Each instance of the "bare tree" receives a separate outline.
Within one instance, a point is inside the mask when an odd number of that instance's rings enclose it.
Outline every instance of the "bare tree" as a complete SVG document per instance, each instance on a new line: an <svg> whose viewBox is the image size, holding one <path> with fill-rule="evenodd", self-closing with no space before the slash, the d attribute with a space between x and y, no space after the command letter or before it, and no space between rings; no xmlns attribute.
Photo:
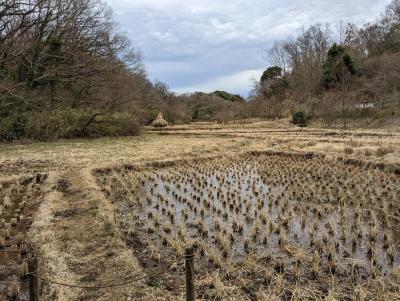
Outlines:
<svg viewBox="0 0 400 301"><path fill-rule="evenodd" d="M384 42L386 31L382 25L378 23L374 23L372 24L368 24L363 28L360 29L359 33L362 45L366 52L368 56L378 55L382 53L384 49Z"/></svg>
<svg viewBox="0 0 400 301"><path fill-rule="evenodd" d="M34 1L6 0L0 11L0 25L2 29L0 37L0 64L1 78L0 87L4 104L11 105L20 105L22 100L27 105L32 107L39 106L47 99L53 100L61 95L69 98L68 91L73 93L73 104L100 102L92 98L85 98L91 90L113 88L107 79L112 75L128 72L145 76L140 53L131 47L126 35L121 32L113 19L112 12L101 0L46 0ZM63 91L62 95L57 91ZM39 94L35 92L41 90Z"/></svg>
<svg viewBox="0 0 400 301"><path fill-rule="evenodd" d="M400 24L400 0L393 0L388 6L385 13L383 18L383 22L386 23L390 24L391 26L395 26L398 28Z"/></svg>
<svg viewBox="0 0 400 301"><path fill-rule="evenodd" d="M156 92L161 98L162 100L166 100L170 97L174 95L173 94L170 90L167 84L158 80L156 80L154 84L154 88Z"/></svg>
<svg viewBox="0 0 400 301"><path fill-rule="evenodd" d="M340 106L342 122L344 130L347 130L348 126L348 114L350 103L351 105L350 89L352 82L352 74L348 71L346 66L343 63L343 61L340 61L339 66L337 67L339 72L340 80L338 83L338 87L340 98Z"/></svg>
<svg viewBox="0 0 400 301"><path fill-rule="evenodd" d="M266 51L266 61L272 66L277 66L281 67L283 71L283 75L286 76L287 67L288 63L288 58L287 53L284 48L285 43L281 42L275 42L273 46Z"/></svg>
<svg viewBox="0 0 400 301"><path fill-rule="evenodd" d="M291 73L290 77L293 84L299 93L298 97L302 98L309 99L319 86L321 75L321 68L324 63L327 51L328 51L330 43L330 30L328 25L317 24L306 30L303 30L295 41L288 42L284 45L284 49L288 57L289 66Z"/></svg>

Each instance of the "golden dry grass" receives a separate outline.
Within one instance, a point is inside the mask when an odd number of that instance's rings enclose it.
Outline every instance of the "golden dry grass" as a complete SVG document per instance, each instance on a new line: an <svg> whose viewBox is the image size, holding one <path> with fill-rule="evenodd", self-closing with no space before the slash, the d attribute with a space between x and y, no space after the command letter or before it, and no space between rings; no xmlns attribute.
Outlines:
<svg viewBox="0 0 400 301"><path fill-rule="evenodd" d="M223 125L204 123L170 127L157 131L150 129L142 137L111 138L63 141L51 143L37 143L26 145L0 145L0 180L15 178L38 171L49 171L50 176L44 189L45 197L34 217L34 222L30 235L37 248L43 273L67 282L78 283L108 282L128 275L131 270L140 273L142 270L130 248L122 240L119 228L114 225L114 207L104 196L95 183L91 171L96 168L126 164L139 164L147 162L189 159L206 156L227 155L250 151L264 151L311 152L320 153L332 157L341 157L349 159L360 159L378 164L382 163L398 167L400 163L400 134L395 131L343 131L313 128L305 129L293 128L287 120L277 123L265 122ZM96 292L78 289L64 289L54 285L44 286L44 297L60 300L75 300L79 298L102 300L110 300L111 296L116 300L123 300L129 295L141 300L180 300L184 294L169 295L142 282L136 285L112 290L101 290ZM262 300L275 300L280 292L274 291L261 291L256 294ZM68 189L64 192L56 189L61 178L67 181ZM229 287L222 287L227 294L234 291ZM59 212L74 212L66 216Z"/></svg>
<svg viewBox="0 0 400 301"><path fill-rule="evenodd" d="M363 267L370 267L369 259L360 257L354 246L348 252L351 239L349 218L357 222L351 228L356 235L356 243L362 251L366 240L375 242L371 252L371 271L363 276L363 288L369 297L373 295L375 287L382 281L386 282L386 277L370 276L382 274L375 271L377 259L376 254L378 226L377 215L387 215L379 218L388 228L378 232L388 234L387 242L391 241L388 233L397 228L399 212L397 200L399 193L397 176L371 168L360 168L345 161L306 156L276 156L259 153L254 155L228 156L224 159L188 161L184 160L162 167L156 164L138 168L134 166L124 166L97 170L96 175L105 194L118 210L118 219L122 227L135 228L135 235L145 246L131 245L143 262L148 258L141 255L143 249L150 248L164 259L182 255L182 247L188 241L194 240L200 249L197 274L201 296L207 300L252 300L251 296L256 292L281 288L273 294L284 300L289 300L289 295L298 300L321 300L325 297L347 299L353 297L353 289L349 284L351 262L358 262ZM398 297L398 286L388 287L379 295L392 299ZM298 218L292 218L300 215L305 217L304 229L300 230ZM283 273L276 271L277 264L281 259ZM263 181L267 181L269 197L265 194ZM274 219L272 229L268 231L268 220ZM244 225L244 231L238 231L238 224ZM244 192L240 187L248 189L254 192ZM386 256L377 255L380 260L385 260ZM354 218L347 215L354 210ZM293 282L293 278L299 278L298 284ZM396 258L393 272L398 267ZM283 206L276 211L273 206ZM271 285L271 281L278 281L276 285ZM310 270L319 277L310 275ZM391 191L380 195L386 189ZM271 272L271 277L263 275ZM361 227L364 233L357 232ZM311 240L308 247L308 234ZM364 226L370 223L375 226ZM340 221L335 220L340 215ZM361 220L367 223L363 226Z"/></svg>

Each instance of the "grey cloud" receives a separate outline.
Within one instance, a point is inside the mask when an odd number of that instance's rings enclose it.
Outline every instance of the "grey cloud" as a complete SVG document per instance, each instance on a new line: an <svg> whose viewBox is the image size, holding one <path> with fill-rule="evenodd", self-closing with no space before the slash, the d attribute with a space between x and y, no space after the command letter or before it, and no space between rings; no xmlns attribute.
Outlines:
<svg viewBox="0 0 400 301"><path fill-rule="evenodd" d="M315 23L334 23L351 21L360 24L374 20L391 0L311 0L307 1L287 0L273 1L259 0L248 1L242 0L189 0L185 1L171 0L109 0L109 5L114 8L115 14L123 29L127 31L134 45L142 50L150 77L164 81L173 89L181 90L208 86L223 82L225 87L236 93L247 94L249 87L243 85L243 80L238 80L238 76L247 76L251 70L259 70L267 67L262 59L264 50L276 40L290 38L303 27ZM229 88L229 78L235 78Z"/></svg>

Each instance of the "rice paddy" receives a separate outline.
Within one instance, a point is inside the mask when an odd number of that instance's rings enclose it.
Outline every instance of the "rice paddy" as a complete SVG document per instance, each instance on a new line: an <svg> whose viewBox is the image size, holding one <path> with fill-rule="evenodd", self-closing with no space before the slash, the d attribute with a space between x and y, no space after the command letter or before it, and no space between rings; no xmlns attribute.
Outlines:
<svg viewBox="0 0 400 301"><path fill-rule="evenodd" d="M321 156L254 154L249 153L226 158L204 159L176 162L164 167L158 163L141 171L129 165L121 168L96 170L96 174L99 184L106 196L115 206L119 223L125 234L127 243L131 245L136 255L149 265L150 259L160 262L182 257L187 246L194 245L196 249L196 268L199 298L217 300L224 300L233 294L239 299L258 300L275 297L285 300L302 299L321 299L328 295L341 300L362 300L375 294L378 290L382 300L393 300L399 296L400 257L398 253L400 209L400 179L397 175L367 166L352 165L340 160L326 159ZM184 271L177 269L165 282L173 281Z"/></svg>
<svg viewBox="0 0 400 301"><path fill-rule="evenodd" d="M144 279L130 285L97 290L65 287L39 280L40 298L47 300L185 300L183 254L187 246L195 245L195 288L197 300L399 300L399 261L399 131L346 131L292 128L288 125L278 128L258 123L246 125L193 124L149 131L141 137L133 137L64 141L23 145L2 145L0 151L0 204L2 208L0 229L5 246L0 252L0 300L10 300L16 291L20 299L27 300L27 279L23 276L28 256L21 254L20 246L32 245L38 259L41 275L61 282L91 286L117 282L132 275L151 275L153 271L164 270L162 274ZM44 184L31 175L49 174ZM17 253L4 253L12 249Z"/></svg>
<svg viewBox="0 0 400 301"><path fill-rule="evenodd" d="M0 182L0 267L0 300L29 300L27 274L28 276L28 255L30 246L27 237L27 233L33 221L32 215L34 208L38 206L41 196L41 184L46 180L46 174L37 174L36 176L24 177L14 180Z"/></svg>

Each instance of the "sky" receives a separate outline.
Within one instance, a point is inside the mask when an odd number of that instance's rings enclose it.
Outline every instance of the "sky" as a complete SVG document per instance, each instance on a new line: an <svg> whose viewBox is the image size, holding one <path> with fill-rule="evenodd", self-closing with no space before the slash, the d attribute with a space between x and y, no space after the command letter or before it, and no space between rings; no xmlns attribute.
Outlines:
<svg viewBox="0 0 400 301"><path fill-rule="evenodd" d="M207 92L222 90L247 96L252 87L254 79L259 79L262 73L268 66L265 57L265 51L276 41L293 39L301 29L316 23L329 23L335 25L350 22L361 25L376 19L391 1L385 0L228 0L106 0L114 12L114 17L131 40L132 44L142 52L148 76L153 81L157 79L167 84L173 92L182 93L198 91Z"/></svg>

